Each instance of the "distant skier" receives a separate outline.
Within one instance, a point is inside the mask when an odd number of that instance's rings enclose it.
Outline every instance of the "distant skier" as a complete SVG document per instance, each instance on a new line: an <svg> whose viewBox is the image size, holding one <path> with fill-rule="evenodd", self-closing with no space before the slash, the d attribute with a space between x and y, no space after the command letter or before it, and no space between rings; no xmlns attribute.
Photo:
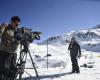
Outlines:
<svg viewBox="0 0 100 80"><path fill-rule="evenodd" d="M81 57L81 50L80 46L76 41L74 37L73 36L69 45L68 50L70 50L70 54L72 65L72 72L70 73L80 73L80 72L78 64L78 60L77 59Z"/></svg>

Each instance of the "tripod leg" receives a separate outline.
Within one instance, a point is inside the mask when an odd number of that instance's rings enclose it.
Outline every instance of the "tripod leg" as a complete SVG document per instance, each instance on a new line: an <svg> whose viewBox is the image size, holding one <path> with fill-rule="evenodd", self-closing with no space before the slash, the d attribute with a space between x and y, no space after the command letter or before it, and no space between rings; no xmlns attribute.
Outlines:
<svg viewBox="0 0 100 80"><path fill-rule="evenodd" d="M18 75L19 80L22 80L22 75L24 74L24 70L26 61L27 55L26 53L20 52L20 56L18 60L19 62L18 67L18 71L16 75L16 78ZM25 59L25 60L24 61L24 59ZM17 63L18 63L18 62L17 61Z"/></svg>
<svg viewBox="0 0 100 80"><path fill-rule="evenodd" d="M19 80L22 80L22 74L19 75Z"/></svg>
<svg viewBox="0 0 100 80"><path fill-rule="evenodd" d="M29 51L29 55L31 59L34 70L35 70L36 76L38 79L39 80L40 80L37 70L34 63L30 52Z"/></svg>

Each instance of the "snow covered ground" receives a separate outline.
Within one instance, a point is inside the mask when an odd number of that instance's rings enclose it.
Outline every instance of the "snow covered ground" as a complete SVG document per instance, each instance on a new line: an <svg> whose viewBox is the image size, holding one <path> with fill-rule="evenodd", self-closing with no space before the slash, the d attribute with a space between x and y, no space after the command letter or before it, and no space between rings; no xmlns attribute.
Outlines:
<svg viewBox="0 0 100 80"><path fill-rule="evenodd" d="M88 68L80 67L80 69L81 73L79 74L69 74L67 73L71 71L71 63L69 53L67 49L68 45L56 46L49 45L49 51L48 53L52 55L50 56L49 57L49 67L47 70L46 65L47 67L46 60L47 62L46 53L46 44L45 46L43 45L44 46L39 46L35 44L31 44L30 47L31 53L35 62L37 67L38 67L37 70L40 77L40 80L100 80L100 54L96 52L86 51L87 50L82 50L82 56L79 60L78 58L79 64L80 65L84 65L82 64L86 63L89 65L93 65L93 68ZM27 70L25 71L31 74L29 75L25 73L23 76L23 77L27 79L24 80L36 80L34 70ZM26 67L32 67L31 62L30 63L29 56L27 61ZM36 55L38 55L38 57L33 57ZM89 64L87 63L91 63L90 62L94 64ZM30 76L31 75L34 77L30 77ZM30 78L27 78L28 77Z"/></svg>

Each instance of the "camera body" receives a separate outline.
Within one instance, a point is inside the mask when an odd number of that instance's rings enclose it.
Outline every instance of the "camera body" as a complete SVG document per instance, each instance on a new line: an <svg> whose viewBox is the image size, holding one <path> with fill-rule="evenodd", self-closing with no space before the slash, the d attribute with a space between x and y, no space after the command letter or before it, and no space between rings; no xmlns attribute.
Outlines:
<svg viewBox="0 0 100 80"><path fill-rule="evenodd" d="M20 41L26 41L31 43L33 40L40 40L40 36L41 32L33 31L31 30L33 29L27 29L29 28L21 27L23 28L18 28L15 32L15 37L14 35L15 39L16 39Z"/></svg>

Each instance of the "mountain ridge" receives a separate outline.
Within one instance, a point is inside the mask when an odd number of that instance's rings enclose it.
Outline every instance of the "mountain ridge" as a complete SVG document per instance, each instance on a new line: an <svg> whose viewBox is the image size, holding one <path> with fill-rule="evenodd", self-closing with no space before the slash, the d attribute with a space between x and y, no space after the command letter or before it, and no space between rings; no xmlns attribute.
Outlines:
<svg viewBox="0 0 100 80"><path fill-rule="evenodd" d="M100 47L100 25L99 24L94 27L89 29L88 29L73 31L72 31L68 33L60 34L62 35L53 36L49 38L41 43L38 44L41 45L47 45L47 41L49 45L64 45L69 44L71 37L75 37L76 39L80 44L82 48L87 50L92 51L90 50L95 51L100 52L100 51L97 47L97 46Z"/></svg>

